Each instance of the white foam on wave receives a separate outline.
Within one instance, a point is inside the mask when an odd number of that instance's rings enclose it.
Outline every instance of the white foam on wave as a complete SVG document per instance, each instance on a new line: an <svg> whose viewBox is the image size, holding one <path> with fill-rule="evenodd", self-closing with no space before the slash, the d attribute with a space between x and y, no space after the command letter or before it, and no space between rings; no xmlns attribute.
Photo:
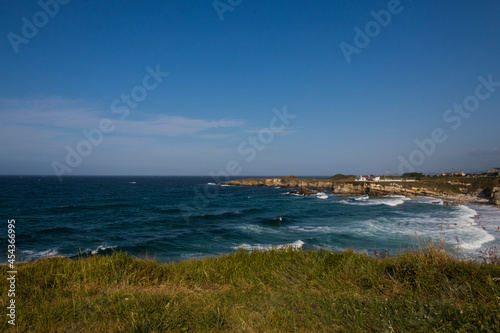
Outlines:
<svg viewBox="0 0 500 333"><path fill-rule="evenodd" d="M317 198L322 199L328 199L328 195L327 195L323 192L318 192L316 195Z"/></svg>
<svg viewBox="0 0 500 333"><path fill-rule="evenodd" d="M488 205L474 205L470 208L472 208L476 211L478 215L475 219L478 221L481 221L484 226L489 227L498 231L498 226L500 226L500 212L499 208L494 206Z"/></svg>
<svg viewBox="0 0 500 333"><path fill-rule="evenodd" d="M305 232L312 232L325 233L329 233L337 231L338 228L331 226L290 226L287 228L294 231Z"/></svg>
<svg viewBox="0 0 500 333"><path fill-rule="evenodd" d="M264 248L262 246L258 245L253 246L249 244L245 243L243 243L238 246L232 247L232 248L236 250L240 249L249 250L264 250Z"/></svg>
<svg viewBox="0 0 500 333"><path fill-rule="evenodd" d="M206 185L209 185L214 186L218 184L214 183L209 183Z"/></svg>
<svg viewBox="0 0 500 333"><path fill-rule="evenodd" d="M91 251L91 254L95 255L96 254L100 251L108 250L109 249L113 249L117 248L116 246L100 245L97 248L97 249Z"/></svg>
<svg viewBox="0 0 500 333"><path fill-rule="evenodd" d="M460 205L456 207L459 212L459 216L462 218L471 219L478 214L477 213L473 208L463 205Z"/></svg>
<svg viewBox="0 0 500 333"><path fill-rule="evenodd" d="M287 244L278 246L278 248L285 248L290 247L298 249L304 247L302 246L306 244L303 241L299 240L296 241L290 244Z"/></svg>
<svg viewBox="0 0 500 333"><path fill-rule="evenodd" d="M246 224L248 225L243 225L239 227L240 230L247 233L260 233L258 234L267 233L279 233L279 230L275 228L258 225L252 224Z"/></svg>
<svg viewBox="0 0 500 333"><path fill-rule="evenodd" d="M481 237L482 235L482 237L478 239L464 240L460 243L460 247L467 250L475 250L480 249L483 245L492 241L495 240L495 237L484 231L483 231Z"/></svg>
<svg viewBox="0 0 500 333"><path fill-rule="evenodd" d="M405 201L410 201L411 199L411 198L401 195L386 195L382 197L385 198L390 198L399 199Z"/></svg>
<svg viewBox="0 0 500 333"><path fill-rule="evenodd" d="M431 204L443 204L443 200L438 198L428 197L411 197L413 198L409 198L410 201L414 203Z"/></svg>
<svg viewBox="0 0 500 333"><path fill-rule="evenodd" d="M431 238L435 241L442 240L451 245L456 246L467 252L481 248L487 243L492 241L496 238L477 225L474 218L477 214L475 210L466 206L452 206L450 212L445 215L441 215L434 212L427 212L409 216L405 216L394 218L370 220L364 226L377 237L394 238L399 238L403 236Z"/></svg>
<svg viewBox="0 0 500 333"><path fill-rule="evenodd" d="M377 200L381 200L381 202L385 205L392 206L396 206L401 205L405 203L405 201L410 201L411 199L402 195L387 195L383 197L387 199L375 199ZM389 201L385 201L388 199L389 199Z"/></svg>
<svg viewBox="0 0 500 333"><path fill-rule="evenodd" d="M266 245L260 244L252 245L245 243L241 244L238 246L233 247L233 249L237 250L238 249L243 249L251 251L252 250L269 250L276 249L291 248L298 249L302 248L305 243L300 240L295 241L295 242L282 245Z"/></svg>
<svg viewBox="0 0 500 333"><path fill-rule="evenodd" d="M250 224L251 225L245 225L240 227L241 230L245 232L260 233L264 233L262 232L267 231L262 226Z"/></svg>
<svg viewBox="0 0 500 333"><path fill-rule="evenodd" d="M352 198L357 201L360 201L369 200L369 196L367 195L363 195L359 196Z"/></svg>
<svg viewBox="0 0 500 333"><path fill-rule="evenodd" d="M357 197L352 199L346 200L341 200L340 203L348 205L361 206L383 205L392 206L397 206L402 204L410 199L403 197L386 197L379 199L371 199L363 197Z"/></svg>
<svg viewBox="0 0 500 333"><path fill-rule="evenodd" d="M48 249L44 251L38 251L40 252L28 250L22 251L22 256L25 256L27 260L37 259L56 256L59 254L57 249L53 248L55 249Z"/></svg>
<svg viewBox="0 0 500 333"><path fill-rule="evenodd" d="M405 200L399 199L393 200L381 199L380 203L388 206L392 206L394 207L399 205L404 204Z"/></svg>
<svg viewBox="0 0 500 333"><path fill-rule="evenodd" d="M488 220L483 219L484 225L478 226L477 220L483 223L480 219L474 218L478 216L478 212L470 206L460 205L455 207L454 217L458 226L459 224L467 226L467 232L463 232L459 237L460 247L466 250L476 250L482 247L487 243L494 241L495 237L489 233L487 229L482 229L488 222ZM453 223L452 230L455 225Z"/></svg>

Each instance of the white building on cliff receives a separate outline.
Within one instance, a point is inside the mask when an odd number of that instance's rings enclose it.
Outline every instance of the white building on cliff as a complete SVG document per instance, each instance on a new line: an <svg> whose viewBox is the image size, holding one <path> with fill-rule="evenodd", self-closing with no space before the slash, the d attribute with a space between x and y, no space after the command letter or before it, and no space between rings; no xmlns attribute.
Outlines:
<svg viewBox="0 0 500 333"><path fill-rule="evenodd" d="M358 178L354 180L357 181L372 181L376 182L380 181L380 177L379 176L375 176L371 175L372 176L361 176Z"/></svg>

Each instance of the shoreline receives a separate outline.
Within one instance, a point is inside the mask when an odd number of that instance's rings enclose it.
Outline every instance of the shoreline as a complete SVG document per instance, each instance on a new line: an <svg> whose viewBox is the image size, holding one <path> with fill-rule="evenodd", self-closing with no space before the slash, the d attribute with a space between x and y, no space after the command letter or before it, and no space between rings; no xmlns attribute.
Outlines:
<svg viewBox="0 0 500 333"><path fill-rule="evenodd" d="M368 195L371 197L382 197L388 195L401 195L406 197L419 196L425 196L443 200L448 202L448 204L467 204L472 203L485 204L489 204L500 208L500 179L493 179L491 184L473 184L473 180L460 180L434 179L430 180L410 182L396 182L386 181L382 182L358 181L354 181L347 176L338 179L334 177L322 179L310 178L300 178L293 176L287 176L285 177L261 178L248 178L232 180L220 183L220 185L253 186L288 188L301 191L305 194L311 194L309 190L320 191L331 190L333 194L340 195Z"/></svg>
<svg viewBox="0 0 500 333"><path fill-rule="evenodd" d="M470 218L469 223L476 231L481 229L486 233L478 248L463 247L458 251L464 259L481 260L487 254L496 249L500 249L500 210L500 206L493 203L488 199L466 194L452 193L440 193L422 187L415 191L415 185L411 188L398 188L391 184L365 183L361 185L350 184L349 182L327 182L321 179L302 179L294 177L281 177L279 178L253 178L229 181L225 183L236 186L276 187L290 190L298 195L309 196L324 191L339 197L348 197L366 195L372 199L394 196L400 196L408 198L431 198L441 205L465 206L475 212ZM452 231L448 236L448 242L452 242L455 237ZM447 223L448 227L454 227Z"/></svg>
<svg viewBox="0 0 500 333"><path fill-rule="evenodd" d="M475 220L473 226L482 229L489 234L494 237L494 240L488 242L481 246L481 250L485 251L494 248L500 249L500 215L498 211L499 207L495 205L486 205L473 203L464 205L478 213L473 219Z"/></svg>
<svg viewBox="0 0 500 333"><path fill-rule="evenodd" d="M486 242L476 249L468 249L460 248L453 250L446 250L451 255L459 254L461 256L456 260L479 262L485 259L485 252L493 254L492 250L496 250L495 255L500 257L500 230L496 230L500 225L500 215L496 209L500 208L495 205L471 202L462 204L453 204L456 206L461 206L468 207L476 213L471 219L471 227L479 229L484 226L483 230L493 237L493 240ZM54 254L28 260L21 260L16 263L23 264L51 258L64 258L72 260L78 260L89 257L104 257L118 253L123 253L130 256L135 259L144 260L152 260L159 263L167 263L171 262L178 263L193 260L197 261L209 258L217 258L233 254L241 250L245 250L249 252L256 251L270 251L288 248L303 251L326 251L334 253L341 253L352 250L348 248L334 250L327 248L303 248L294 243L282 245L272 246L268 248L253 248L249 249L241 247L235 248L231 251L217 254L198 257L196 256L173 261L167 260L160 260L145 256L135 255L119 249L106 253L88 253L80 255L67 256L60 254ZM353 250L355 253L364 254L369 257L378 258L381 253L391 253L391 248L373 250L375 249L366 248L361 250ZM392 257L415 251L414 247L408 247L389 255ZM442 197L420 196L429 198L442 200L447 198ZM342 197L352 197L352 195L343 194L335 196ZM436 247L440 246L440 240L436 239L435 242ZM409 200L419 198L418 196L408 196ZM0 263L0 268L8 264ZM379 200L380 197L373 197Z"/></svg>
<svg viewBox="0 0 500 333"><path fill-rule="evenodd" d="M105 258L117 255L124 255L134 260L153 262L157 264L179 264L191 262L199 262L209 260L216 260L224 257L236 255L238 252L243 251L249 254L253 252L266 252L295 251L309 253L326 252L333 255L340 255L351 252L356 254L361 255L374 259L402 257L410 254L421 253L422 249L410 246L403 250L400 249L392 254L390 249L372 249L368 248L360 250L346 248L335 250L328 248L304 248L295 242L284 245L280 245L263 248L252 248L250 249L242 247L235 248L230 252L198 257L191 257L179 260L160 260L154 257L139 255L135 255L123 250L114 250L108 253L100 253L84 255L68 256L60 254L46 256L28 260L16 260L16 266L23 265L30 265L42 261L57 259L76 261L94 258ZM441 244L441 240L435 241L422 238L426 249L434 248L445 253L458 262L467 262L480 263L488 257L483 254L488 254L492 255L491 260L495 258L500 261L500 238L495 237L498 243L497 245L485 247L480 250L478 249L477 254L468 253L464 253L464 249L450 250ZM8 269L9 263L0 262L0 269Z"/></svg>

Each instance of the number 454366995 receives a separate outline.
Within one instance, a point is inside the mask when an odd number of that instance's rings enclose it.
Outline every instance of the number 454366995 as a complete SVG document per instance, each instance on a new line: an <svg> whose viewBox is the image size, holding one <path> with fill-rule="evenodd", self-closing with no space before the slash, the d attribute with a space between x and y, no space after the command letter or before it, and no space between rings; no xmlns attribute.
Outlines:
<svg viewBox="0 0 500 333"><path fill-rule="evenodd" d="M15 220L11 219L13 220L8 220L8 254L9 252L8 258L8 262L12 265L14 264L15 260Z"/></svg>

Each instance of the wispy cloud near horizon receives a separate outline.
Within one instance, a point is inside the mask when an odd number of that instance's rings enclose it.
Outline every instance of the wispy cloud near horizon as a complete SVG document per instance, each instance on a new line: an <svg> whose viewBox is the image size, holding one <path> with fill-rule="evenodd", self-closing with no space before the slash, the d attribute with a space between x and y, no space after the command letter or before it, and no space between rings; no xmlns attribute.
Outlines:
<svg viewBox="0 0 500 333"><path fill-rule="evenodd" d="M22 127L31 128L35 134L43 130L47 132L53 132L54 136L74 131L76 134L85 129L97 128L100 121L104 118L111 119L116 126L115 133L124 136L176 136L194 134L211 130L240 127L244 125L244 121L240 120L225 119L217 120L193 119L181 116L173 116L141 112L141 120L134 119L120 120L117 116L109 111L107 112L94 104L84 101L65 99L58 97L52 97L44 99L16 100L0 100L0 127L7 131L9 127ZM225 133L211 133L213 139Z"/></svg>
<svg viewBox="0 0 500 333"><path fill-rule="evenodd" d="M500 150L498 147L495 147L491 148L474 148L468 152L468 155L476 157L485 156L493 156L500 157Z"/></svg>
<svg viewBox="0 0 500 333"><path fill-rule="evenodd" d="M12 164L16 161L29 165L39 164L43 159L48 168L52 161L64 159L67 145L73 147L79 142L86 139L82 132L98 129L100 121L105 118L110 119L114 127L112 132L104 135L103 144L96 148L94 159L103 166L112 164L114 160L131 160L140 152L143 162L157 160L160 155L178 158L185 155L184 150L197 151L193 145L196 141L200 147L207 138L216 144L234 134L234 130L246 124L242 120L222 119L217 120L207 119L193 119L181 116L174 116L140 112L141 119L132 119L120 120L118 116L105 108L87 101L66 99L59 97L49 97L25 100L17 99L0 99L0 155ZM172 139L176 137L174 146L164 139ZM13 171L0 169L0 173ZM216 149L213 147L205 147L205 149Z"/></svg>

